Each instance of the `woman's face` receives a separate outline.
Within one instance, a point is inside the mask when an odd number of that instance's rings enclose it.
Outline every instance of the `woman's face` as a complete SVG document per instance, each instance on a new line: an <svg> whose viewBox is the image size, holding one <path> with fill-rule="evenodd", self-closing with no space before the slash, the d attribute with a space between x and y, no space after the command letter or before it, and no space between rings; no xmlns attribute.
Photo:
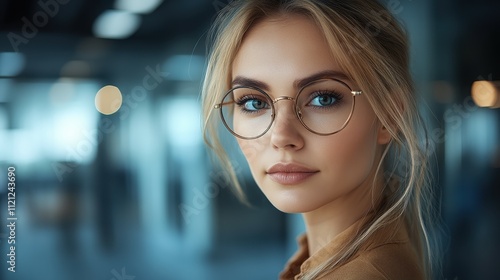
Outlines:
<svg viewBox="0 0 500 280"><path fill-rule="evenodd" d="M371 203L371 191L375 172L380 156L381 145L386 144L389 138L385 129L381 128L370 105L364 96L356 96L355 110L348 125L338 133L327 136L317 135L307 130L294 115L293 102L284 100L275 103L276 117L269 131L261 137L254 140L237 140L248 162L255 181L273 205L282 211L292 213L301 213L313 211L332 204L356 207L364 203ZM323 71L342 72L331 53L322 33L312 21L302 16L290 16L282 18L268 19L255 24L247 33L232 65L232 81L250 79L265 85L267 93L274 99L282 96L295 97L299 89L294 86L297 80L301 80ZM354 90L358 89L355 82L338 76ZM239 86L239 82L233 82L233 86Z"/></svg>

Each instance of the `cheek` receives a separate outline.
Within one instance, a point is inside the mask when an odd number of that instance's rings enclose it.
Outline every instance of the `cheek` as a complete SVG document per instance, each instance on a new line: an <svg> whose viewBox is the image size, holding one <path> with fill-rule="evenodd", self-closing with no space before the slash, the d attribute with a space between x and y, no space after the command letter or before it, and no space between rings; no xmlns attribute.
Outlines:
<svg viewBox="0 0 500 280"><path fill-rule="evenodd" d="M332 136L329 142L320 146L327 147L328 151L323 150L324 158L328 170L339 183L344 182L349 185L358 185L366 179L374 167L377 149L377 134L376 124L373 118L364 119L360 122L353 118L346 128L337 134ZM320 148L315 152L318 154L322 153Z"/></svg>
<svg viewBox="0 0 500 280"><path fill-rule="evenodd" d="M243 140L238 138L237 141L239 146L249 165L252 170L256 168L259 163L257 162L263 158L263 154L265 146L265 137L261 137L253 140Z"/></svg>
<svg viewBox="0 0 500 280"><path fill-rule="evenodd" d="M241 150L248 164L251 173L253 178L259 187L261 189L263 177L266 175L262 172L266 167L265 137L261 137L253 140L242 140L238 138L238 143Z"/></svg>

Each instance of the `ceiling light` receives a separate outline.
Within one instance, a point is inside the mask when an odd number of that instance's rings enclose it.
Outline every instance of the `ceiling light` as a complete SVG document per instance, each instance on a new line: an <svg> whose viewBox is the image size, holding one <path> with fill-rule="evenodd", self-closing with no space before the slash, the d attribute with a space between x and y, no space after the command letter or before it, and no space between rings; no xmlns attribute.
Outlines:
<svg viewBox="0 0 500 280"><path fill-rule="evenodd" d="M139 28L141 19L138 15L125 11L111 10L107 10L98 17L94 23L93 28L94 35L97 37L111 39L124 39L130 37Z"/></svg>
<svg viewBox="0 0 500 280"><path fill-rule="evenodd" d="M164 0L140 0L142 1L134 0L116 0L115 7L117 9L125 10L133 13L146 14L153 12L163 1Z"/></svg>

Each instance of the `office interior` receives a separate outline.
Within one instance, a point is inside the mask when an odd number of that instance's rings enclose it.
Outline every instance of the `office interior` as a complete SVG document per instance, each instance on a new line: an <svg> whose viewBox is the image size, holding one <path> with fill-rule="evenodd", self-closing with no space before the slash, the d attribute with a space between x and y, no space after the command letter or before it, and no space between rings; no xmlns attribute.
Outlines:
<svg viewBox="0 0 500 280"><path fill-rule="evenodd" d="M276 279L286 261L296 249L296 236L305 230L300 215L281 213L270 204L252 180L247 164L229 134L224 139L224 145L234 155L233 162L251 206L242 204L233 193L226 174L213 162L202 136L200 95L207 55L207 32L217 12L233 0L108 0L96 1L74 0L1 0L0 5L0 159L1 279L134 279L139 280L162 279L183 280ZM409 34L412 57L411 63L422 115L430 124L430 152L443 223L443 269L439 279L497 279L500 274L497 257L500 244L500 109L478 107L471 98L471 84L478 80L500 81L500 2L491 0L466 1L462 0L386 0ZM8 168L14 166L16 179L16 273L8 271L8 196ZM122 104L114 114L103 114L96 109L95 96L106 85L115 86L121 92Z"/></svg>

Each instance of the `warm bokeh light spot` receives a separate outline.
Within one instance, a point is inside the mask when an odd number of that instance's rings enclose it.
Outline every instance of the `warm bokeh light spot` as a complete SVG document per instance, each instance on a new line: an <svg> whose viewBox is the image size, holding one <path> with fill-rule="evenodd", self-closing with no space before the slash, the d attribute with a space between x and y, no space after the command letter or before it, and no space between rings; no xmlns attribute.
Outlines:
<svg viewBox="0 0 500 280"><path fill-rule="evenodd" d="M472 97L474 101L477 105L481 107L500 108L500 81L475 81L472 86Z"/></svg>
<svg viewBox="0 0 500 280"><path fill-rule="evenodd" d="M116 86L108 85L101 88L97 93L95 99L95 105L97 110L101 113L107 115L111 115L119 110L122 104L122 95L119 89Z"/></svg>

